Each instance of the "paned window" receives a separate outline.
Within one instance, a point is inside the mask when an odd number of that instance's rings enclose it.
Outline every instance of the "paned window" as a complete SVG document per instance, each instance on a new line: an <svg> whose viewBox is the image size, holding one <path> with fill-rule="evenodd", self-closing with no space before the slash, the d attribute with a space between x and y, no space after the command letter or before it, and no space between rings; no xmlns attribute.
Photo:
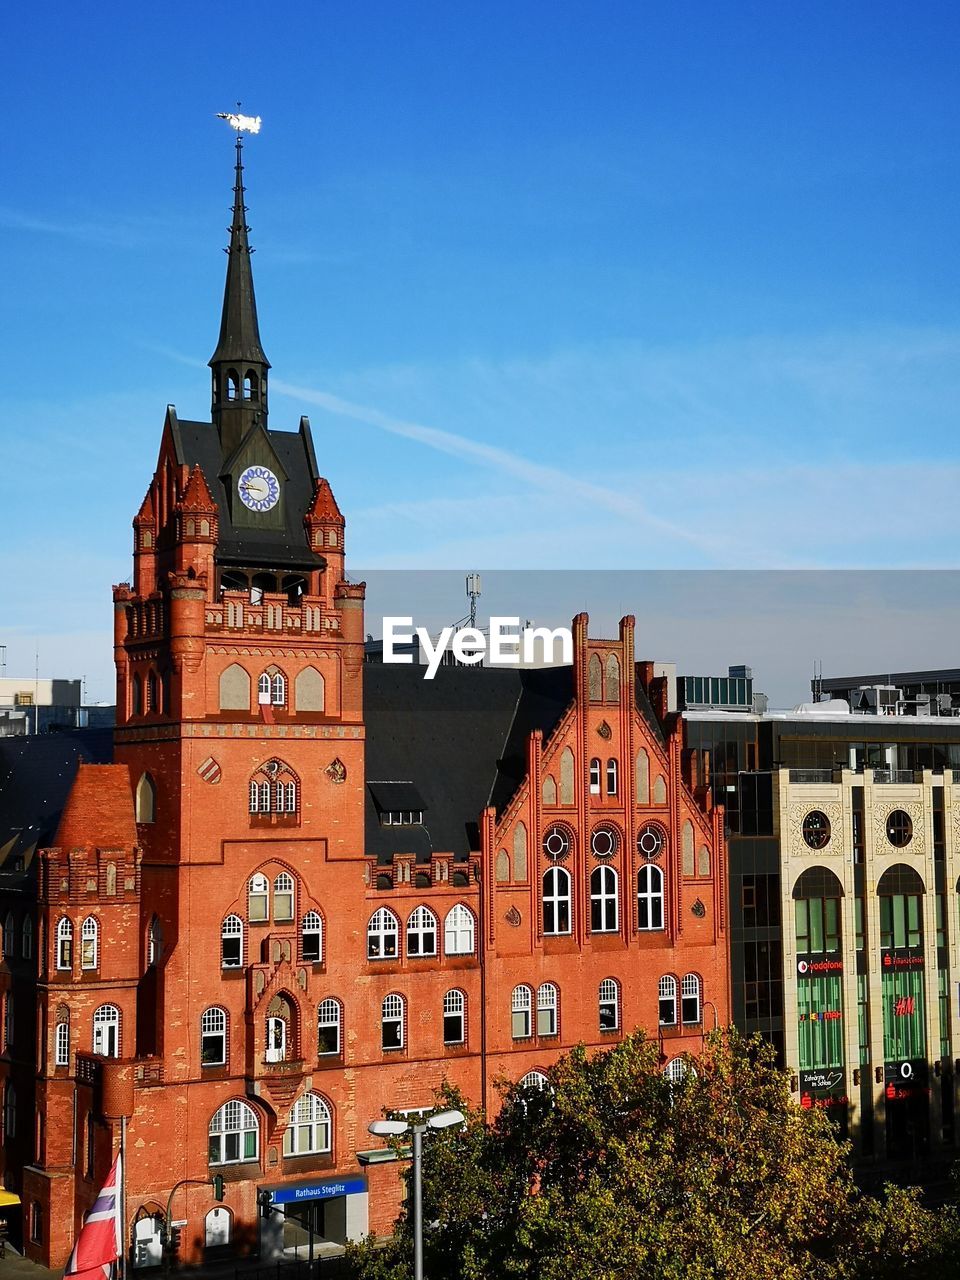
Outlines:
<svg viewBox="0 0 960 1280"><path fill-rule="evenodd" d="M446 915L444 929L444 948L447 955L473 954L474 949L474 939L475 931L473 912L461 904L456 904Z"/></svg>
<svg viewBox="0 0 960 1280"><path fill-rule="evenodd" d="M444 1043L448 1045L462 1044L465 1040L465 998L462 991L455 989L445 993L443 1004L443 1025Z"/></svg>
<svg viewBox="0 0 960 1280"><path fill-rule="evenodd" d="M258 1156L259 1127L256 1115L250 1106L241 1100L235 1099L224 1104L214 1115L209 1126L208 1160L211 1165L237 1163L256 1160Z"/></svg>
<svg viewBox="0 0 960 1280"><path fill-rule="evenodd" d="M316 963L322 961L322 919L316 911L308 911L303 918L301 934L302 961Z"/></svg>
<svg viewBox="0 0 960 1280"><path fill-rule="evenodd" d="M341 1020L342 1016L340 1002L333 998L326 998L318 1005L318 1056L336 1055L340 1053L341 1040Z"/></svg>
<svg viewBox="0 0 960 1280"><path fill-rule="evenodd" d="M73 924L68 918L61 918L57 927L56 966L57 970L71 970L73 961Z"/></svg>
<svg viewBox="0 0 960 1280"><path fill-rule="evenodd" d="M290 814L297 813L297 802L296 783L291 780L280 780L275 783L275 811L281 814L285 813Z"/></svg>
<svg viewBox="0 0 960 1280"><path fill-rule="evenodd" d="M294 920L294 879L288 872L282 872L275 878L274 885L273 917L275 922L287 922Z"/></svg>
<svg viewBox="0 0 960 1280"><path fill-rule="evenodd" d="M677 979L670 975L665 975L660 978L658 991L659 1005L659 1024L663 1026L673 1026L677 1024Z"/></svg>
<svg viewBox="0 0 960 1280"><path fill-rule="evenodd" d="M243 924L238 916L231 914L223 921L221 933L221 964L223 968L241 967L242 963L243 937Z"/></svg>
<svg viewBox="0 0 960 1280"><path fill-rule="evenodd" d="M552 867L543 875L543 927L545 935L557 935L571 933L571 881L569 873L564 868Z"/></svg>
<svg viewBox="0 0 960 1280"><path fill-rule="evenodd" d="M701 1021L701 986L699 976L692 974L688 974L683 977L681 984L681 1007L682 1021L684 1025L698 1025Z"/></svg>
<svg viewBox="0 0 960 1280"><path fill-rule="evenodd" d="M402 996L392 993L383 999L381 1017L382 1047L383 1051L402 1049L404 1045L404 1002Z"/></svg>
<svg viewBox="0 0 960 1280"><path fill-rule="evenodd" d="M283 706L286 702L286 680L282 673L278 672L273 675L271 686L271 701L274 706Z"/></svg>
<svg viewBox="0 0 960 1280"><path fill-rule="evenodd" d="M537 994L537 1032L538 1036L552 1037L558 1034L558 994L557 987L552 983L544 983L539 988Z"/></svg>
<svg viewBox="0 0 960 1280"><path fill-rule="evenodd" d="M620 1022L619 1009L619 987L615 979L607 978L600 983L598 988L599 1030L604 1031L614 1031L619 1029Z"/></svg>
<svg viewBox="0 0 960 1280"><path fill-rule="evenodd" d="M367 929L367 957L372 960L392 958L397 958L399 953L399 920L388 908L381 908L372 916Z"/></svg>
<svg viewBox="0 0 960 1280"><path fill-rule="evenodd" d="M258 704L269 704L271 700L271 679L269 673L263 673L259 676L258 683Z"/></svg>
<svg viewBox="0 0 960 1280"><path fill-rule="evenodd" d="M99 926L95 917L90 916L84 920L81 929L81 970L96 970L98 966L98 954Z"/></svg>
<svg viewBox="0 0 960 1280"><path fill-rule="evenodd" d="M512 1038L517 1039L529 1038L532 1033L531 1019L532 1015L532 991L530 987L525 985L515 987L512 994Z"/></svg>
<svg viewBox="0 0 960 1280"><path fill-rule="evenodd" d="M639 869L637 880L638 929L642 931L662 930L664 926L663 897L663 872L659 867L648 864Z"/></svg>
<svg viewBox="0 0 960 1280"><path fill-rule="evenodd" d="M589 790L591 795L601 795L601 761L598 757L590 760L589 775Z"/></svg>
<svg viewBox="0 0 960 1280"><path fill-rule="evenodd" d="M618 928L618 877L615 869L608 866L598 866L592 871L590 879L591 907L591 932L616 932Z"/></svg>
<svg viewBox="0 0 960 1280"><path fill-rule="evenodd" d="M248 918L252 923L268 921L269 917L269 883L265 875L257 873L250 878L248 886Z"/></svg>
<svg viewBox="0 0 960 1280"><path fill-rule="evenodd" d="M840 900L836 897L796 898L795 908L797 952L801 954L820 954L837 952L840 947Z"/></svg>
<svg viewBox="0 0 960 1280"><path fill-rule="evenodd" d="M120 1016L118 1008L111 1004L103 1004L96 1009L93 1016L93 1053L107 1057L120 1057Z"/></svg>
<svg viewBox="0 0 960 1280"><path fill-rule="evenodd" d="M201 1017L201 1064L205 1066L225 1064L226 1060L226 1014L223 1009L216 1007L205 1010Z"/></svg>
<svg viewBox="0 0 960 1280"><path fill-rule="evenodd" d="M331 1151L332 1125L330 1107L320 1095L309 1091L300 1097L292 1109L283 1141L284 1156L324 1153Z"/></svg>
<svg viewBox="0 0 960 1280"><path fill-rule="evenodd" d="M418 906L407 920L406 937L407 957L416 957L435 956L437 952L437 930L438 924L436 916L426 906Z"/></svg>
<svg viewBox="0 0 960 1280"><path fill-rule="evenodd" d="M536 1089L541 1091L548 1090L550 1087L547 1076L542 1072L533 1070L526 1073L519 1082L519 1087L527 1089Z"/></svg>
<svg viewBox="0 0 960 1280"><path fill-rule="evenodd" d="M54 1062L55 1066L69 1066L70 1060L70 1030L69 1021L59 1021L56 1027L55 1036Z"/></svg>
<svg viewBox="0 0 960 1280"><path fill-rule="evenodd" d="M606 771L606 792L608 796L615 796L618 792L618 762L614 757L607 760Z"/></svg>

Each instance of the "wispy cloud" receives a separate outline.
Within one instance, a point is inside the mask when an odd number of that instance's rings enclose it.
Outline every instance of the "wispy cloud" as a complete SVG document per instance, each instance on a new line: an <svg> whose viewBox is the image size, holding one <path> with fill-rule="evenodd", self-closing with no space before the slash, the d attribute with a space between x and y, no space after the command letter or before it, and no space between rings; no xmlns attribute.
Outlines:
<svg viewBox="0 0 960 1280"><path fill-rule="evenodd" d="M0 227L35 235L54 237L113 248L138 249L161 236L165 241L177 236L182 251L184 234L189 230L182 219L176 217L160 218L144 215L129 216L117 215L108 222L87 219L82 217L67 219L57 218L0 205Z"/></svg>

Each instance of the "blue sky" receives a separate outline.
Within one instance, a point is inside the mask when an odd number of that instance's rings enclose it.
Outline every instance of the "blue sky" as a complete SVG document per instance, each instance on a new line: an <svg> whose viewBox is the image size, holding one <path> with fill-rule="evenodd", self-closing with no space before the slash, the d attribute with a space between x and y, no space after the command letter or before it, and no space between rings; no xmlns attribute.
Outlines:
<svg viewBox="0 0 960 1280"><path fill-rule="evenodd" d="M242 3L18 7L5 21L4 178L0 209L6 387L0 491L0 635L11 672L32 670L35 644L45 670L89 676L92 695L110 693L110 584L129 576L130 520L149 481L167 401L185 417L204 417L221 299L232 160L230 131L213 117L239 99L265 126L247 148L247 183L263 341L274 368L271 425L291 428L308 411L323 466L348 517L348 551L356 568L821 568L955 565L960 340L958 12L953 4L781 3Z"/></svg>

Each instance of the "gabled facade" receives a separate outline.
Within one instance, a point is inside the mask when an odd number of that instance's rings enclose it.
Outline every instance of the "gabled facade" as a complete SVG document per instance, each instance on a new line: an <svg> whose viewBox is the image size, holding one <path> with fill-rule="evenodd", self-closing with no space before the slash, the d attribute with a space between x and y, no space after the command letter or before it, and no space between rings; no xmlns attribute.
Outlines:
<svg viewBox="0 0 960 1280"><path fill-rule="evenodd" d="M212 367L212 422L183 421L168 407L155 472L134 522L134 576L114 589L117 714L113 765L80 767L37 884L36 1002L40 1027L32 1154L8 1147L4 1175L26 1202L28 1256L59 1267L120 1143L124 1142L126 1236L134 1268L161 1263L160 1223L170 1195L186 1262L257 1251L270 1258L316 1237L335 1241L388 1230L401 1202L397 1166L380 1162L366 1126L384 1109L425 1109L443 1079L492 1108L497 1077L536 1082L559 1053L580 1042L602 1047L641 1024L661 1035L666 1070L728 1016L722 814L684 781L681 723L667 715L650 665L634 663L634 619L624 618L616 640L590 640L585 614L574 620L574 667L545 672L443 670L429 685L412 669L364 671L364 587L344 577L345 519L318 468L307 419L292 433L268 425L267 363L256 322L239 145L222 327ZM213 1175L226 1181L224 1202L213 1201Z"/></svg>

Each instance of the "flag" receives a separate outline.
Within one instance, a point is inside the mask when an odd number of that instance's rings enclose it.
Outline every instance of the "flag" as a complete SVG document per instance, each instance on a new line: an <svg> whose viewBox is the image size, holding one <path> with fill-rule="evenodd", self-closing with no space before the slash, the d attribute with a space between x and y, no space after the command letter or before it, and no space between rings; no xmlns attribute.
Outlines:
<svg viewBox="0 0 960 1280"><path fill-rule="evenodd" d="M119 1153L94 1204L85 1219L64 1272L65 1277L83 1277L87 1280L99 1280L109 1276L111 1268L123 1251L120 1196L121 1174L121 1158Z"/></svg>

